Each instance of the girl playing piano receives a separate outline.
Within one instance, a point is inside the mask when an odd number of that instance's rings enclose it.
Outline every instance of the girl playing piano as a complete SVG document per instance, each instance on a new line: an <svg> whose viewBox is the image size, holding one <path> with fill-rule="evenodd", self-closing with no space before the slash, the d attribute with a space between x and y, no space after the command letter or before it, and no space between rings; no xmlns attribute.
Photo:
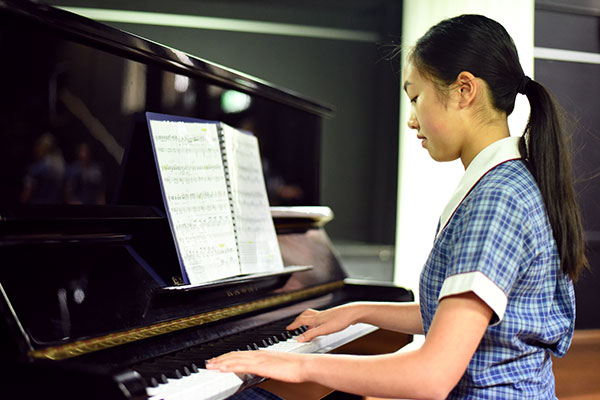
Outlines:
<svg viewBox="0 0 600 400"><path fill-rule="evenodd" d="M246 372L290 382L312 381L346 392L377 397L420 398L556 399L551 355L563 356L568 349L574 328L575 308L572 282L586 264L581 219L575 199L566 140L559 116L559 109L544 86L524 75L513 41L501 25L481 15L464 15L438 23L415 44L404 68L404 89L411 102L409 124L435 161L461 160L466 170L458 189L443 213L433 247L421 275L419 304L353 303L323 311L306 310L288 328L309 327L300 340L309 341L317 336L335 332L357 322L365 322L384 328L412 334L425 333L425 342L419 350L375 356L356 356L317 354L302 355L263 351L230 353L209 361L207 368L225 371ZM510 136L506 117L512 112L517 94L525 94L531 106L531 113L523 138Z"/></svg>

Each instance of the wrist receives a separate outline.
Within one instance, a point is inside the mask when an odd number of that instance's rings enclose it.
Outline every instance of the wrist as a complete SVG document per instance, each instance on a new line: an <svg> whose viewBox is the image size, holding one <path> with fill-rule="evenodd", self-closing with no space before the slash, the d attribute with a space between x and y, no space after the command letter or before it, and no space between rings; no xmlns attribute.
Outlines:
<svg viewBox="0 0 600 400"><path fill-rule="evenodd" d="M298 374L299 382L313 382L315 381L314 377L314 373L317 369L318 365L318 359L315 363L315 357L318 357L318 355L312 354L301 354L300 357L301 362L299 363L299 367Z"/></svg>
<svg viewBox="0 0 600 400"><path fill-rule="evenodd" d="M354 324L364 322L365 317L368 313L368 303L364 302L356 302L349 305L350 309L350 314L351 320L350 324Z"/></svg>

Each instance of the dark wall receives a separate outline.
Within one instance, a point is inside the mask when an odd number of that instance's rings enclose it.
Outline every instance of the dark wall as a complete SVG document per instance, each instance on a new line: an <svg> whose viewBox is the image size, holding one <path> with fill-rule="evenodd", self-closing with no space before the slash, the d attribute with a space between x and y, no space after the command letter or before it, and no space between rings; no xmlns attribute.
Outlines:
<svg viewBox="0 0 600 400"><path fill-rule="evenodd" d="M231 0L201 1L174 0L169 2L132 0L125 1L55 0L55 5L120 9L252 20L375 32L382 38L378 42L369 42L225 31L120 23L108 24L199 57L215 62L333 105L336 110L335 118L324 120L321 161L321 204L330 206L337 217L326 227L332 238L388 244L394 244L396 201L399 88L398 65L384 59L389 50L384 44L400 38L402 2L390 0L322 2L310 0L296 1L278 1L260 0L249 2Z"/></svg>
<svg viewBox="0 0 600 400"><path fill-rule="evenodd" d="M547 86L566 110L570 118L568 125L573 134L573 146L574 152L573 163L577 182L576 186L582 213L587 245L587 254L591 267L576 284L577 316L576 327L580 329L600 328L600 148L600 87L600 64L535 59L535 79ZM536 5L535 22L535 46L600 54L600 6L595 12L593 8L578 7L571 8L543 3ZM586 1L573 2L573 6Z"/></svg>

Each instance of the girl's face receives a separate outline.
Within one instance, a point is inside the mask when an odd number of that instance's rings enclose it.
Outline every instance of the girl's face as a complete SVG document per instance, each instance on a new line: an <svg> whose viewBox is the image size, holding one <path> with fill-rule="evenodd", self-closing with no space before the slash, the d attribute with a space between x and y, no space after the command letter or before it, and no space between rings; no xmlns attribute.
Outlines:
<svg viewBox="0 0 600 400"><path fill-rule="evenodd" d="M412 63L408 63L404 69L404 89L410 100L411 108L408 124L409 128L417 130L417 138L421 139L423 147L428 150L431 157L437 161L451 161L460 157L462 151L464 138L457 112L458 102L452 91L446 100L441 99L432 81L423 77Z"/></svg>

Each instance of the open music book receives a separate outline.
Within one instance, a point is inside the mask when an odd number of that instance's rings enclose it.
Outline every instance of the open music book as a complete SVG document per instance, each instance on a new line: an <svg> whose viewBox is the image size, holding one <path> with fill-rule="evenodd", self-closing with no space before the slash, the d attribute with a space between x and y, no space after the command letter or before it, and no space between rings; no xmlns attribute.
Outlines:
<svg viewBox="0 0 600 400"><path fill-rule="evenodd" d="M146 113L163 198L179 258L184 283L195 285L240 275L280 271L284 268L270 211L257 138L250 133L242 132L219 121L205 121L151 113Z"/></svg>

